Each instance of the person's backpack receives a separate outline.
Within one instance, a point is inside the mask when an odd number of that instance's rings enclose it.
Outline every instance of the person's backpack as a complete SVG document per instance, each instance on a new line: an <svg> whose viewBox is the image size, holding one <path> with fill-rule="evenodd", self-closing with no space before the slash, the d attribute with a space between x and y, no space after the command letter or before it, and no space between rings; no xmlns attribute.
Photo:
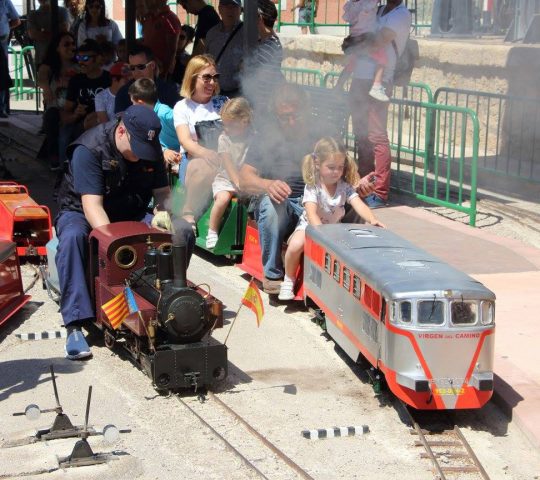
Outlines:
<svg viewBox="0 0 540 480"><path fill-rule="evenodd" d="M392 44L397 58L394 73L393 85L403 87L407 86L411 79L413 70L415 66L415 62L419 59L419 48L417 40L408 38L403 53L399 55L397 46L395 41L392 39Z"/></svg>

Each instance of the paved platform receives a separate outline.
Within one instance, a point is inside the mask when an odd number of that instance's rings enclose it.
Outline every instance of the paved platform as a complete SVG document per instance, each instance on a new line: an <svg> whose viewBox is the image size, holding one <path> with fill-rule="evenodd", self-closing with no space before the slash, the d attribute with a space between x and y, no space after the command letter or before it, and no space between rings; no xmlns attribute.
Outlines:
<svg viewBox="0 0 540 480"><path fill-rule="evenodd" d="M540 308L540 250L510 239L499 237L419 209L403 206L378 209L377 214L386 225L398 234L477 279L497 294L496 312L495 393L493 399L503 410L523 431L535 447L540 448L540 349L536 345L536 339L540 337L540 323L537 319ZM5 122L35 136L40 125L39 116L30 113L13 115ZM49 203L50 192L41 192L46 183L38 180L32 191L42 203ZM26 141L25 146L37 152L41 139L35 138L35 142ZM40 172L33 168L24 174L34 177ZM43 172L39 179L47 177L48 172Z"/></svg>
<svg viewBox="0 0 540 480"><path fill-rule="evenodd" d="M495 390L493 399L519 426L535 447L540 448L540 349L537 342L540 337L540 323L537 318L540 307L540 250L510 239L499 237L435 215L425 211L404 206L379 209L376 214L389 228L410 241L480 281L496 293Z"/></svg>

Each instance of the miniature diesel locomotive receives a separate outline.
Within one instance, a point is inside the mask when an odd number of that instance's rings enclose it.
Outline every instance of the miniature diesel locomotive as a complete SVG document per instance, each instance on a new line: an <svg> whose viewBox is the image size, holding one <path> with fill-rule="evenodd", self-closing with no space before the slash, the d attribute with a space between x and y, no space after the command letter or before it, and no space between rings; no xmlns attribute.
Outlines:
<svg viewBox="0 0 540 480"><path fill-rule="evenodd" d="M223 304L206 290L189 282L186 277L186 247L173 242L171 234L151 228L140 222L118 222L93 229L89 239L88 284L92 296L95 300L96 324L103 332L106 346L111 348L117 343L126 348L141 367L153 381L158 390L173 390L208 386L225 378L227 374L227 348L211 336L212 329L223 326ZM115 329L101 307L124 290L127 284L132 291L139 311L130 314L122 323L120 328ZM58 290L54 263L53 248L49 256L49 283Z"/></svg>
<svg viewBox="0 0 540 480"><path fill-rule="evenodd" d="M482 284L387 230L369 226L346 224L307 227L304 255L304 297L314 302L323 312L328 333L355 363L361 355L382 372L391 391L408 405L421 410L481 408L493 394L494 321L495 295Z"/></svg>

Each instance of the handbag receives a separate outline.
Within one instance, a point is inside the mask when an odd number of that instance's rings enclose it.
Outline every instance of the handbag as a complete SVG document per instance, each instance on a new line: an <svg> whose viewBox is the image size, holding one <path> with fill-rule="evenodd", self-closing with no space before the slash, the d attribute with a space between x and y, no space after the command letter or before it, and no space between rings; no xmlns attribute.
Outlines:
<svg viewBox="0 0 540 480"><path fill-rule="evenodd" d="M212 120L206 120L200 121L195 124L195 129L198 139L198 143L204 147L213 150L217 151L218 145L218 141L219 137L223 130L223 124L221 119L216 119Z"/></svg>

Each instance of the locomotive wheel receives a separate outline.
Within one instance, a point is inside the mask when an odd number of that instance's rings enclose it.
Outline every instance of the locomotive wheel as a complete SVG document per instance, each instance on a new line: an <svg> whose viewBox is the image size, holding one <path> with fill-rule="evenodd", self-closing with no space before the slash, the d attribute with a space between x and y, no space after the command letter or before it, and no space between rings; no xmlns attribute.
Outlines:
<svg viewBox="0 0 540 480"><path fill-rule="evenodd" d="M107 329L104 332L104 342L106 347L110 349L113 349L116 341L115 335L112 333Z"/></svg>

